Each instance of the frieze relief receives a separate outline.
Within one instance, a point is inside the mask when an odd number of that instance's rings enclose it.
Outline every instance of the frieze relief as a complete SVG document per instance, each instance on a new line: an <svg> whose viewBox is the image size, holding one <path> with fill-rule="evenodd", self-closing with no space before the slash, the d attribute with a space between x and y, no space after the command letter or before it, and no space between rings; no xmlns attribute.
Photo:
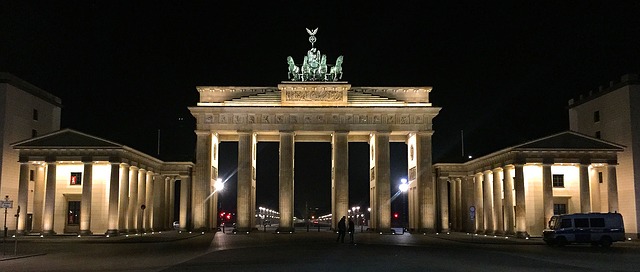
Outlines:
<svg viewBox="0 0 640 272"><path fill-rule="evenodd" d="M285 92L287 101L343 101L343 91L339 90L309 90L311 91L303 90L288 90Z"/></svg>
<svg viewBox="0 0 640 272"><path fill-rule="evenodd" d="M415 124L423 124L427 123L428 118L421 114L412 115L408 114L334 114L328 115L323 113L313 114L244 114L229 114L205 114L203 118L203 123L208 124L298 124L302 123L307 124L396 124L406 125Z"/></svg>

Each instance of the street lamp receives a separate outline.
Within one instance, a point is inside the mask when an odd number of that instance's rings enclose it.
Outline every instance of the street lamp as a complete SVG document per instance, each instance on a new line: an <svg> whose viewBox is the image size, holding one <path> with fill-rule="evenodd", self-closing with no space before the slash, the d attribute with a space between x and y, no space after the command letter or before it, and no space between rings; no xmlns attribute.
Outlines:
<svg viewBox="0 0 640 272"><path fill-rule="evenodd" d="M402 192L403 196L402 214L403 214L401 221L402 228L403 230L403 235L405 231L405 220L406 216L405 212L406 206L406 192L407 192L409 188L409 184L407 183L407 179L403 178L401 179L401 183L399 186L399 190Z"/></svg>
<svg viewBox="0 0 640 272"><path fill-rule="evenodd" d="M221 178L220 178L216 179L216 180L214 184L214 188L216 192L221 191L224 189L224 183L223 183Z"/></svg>

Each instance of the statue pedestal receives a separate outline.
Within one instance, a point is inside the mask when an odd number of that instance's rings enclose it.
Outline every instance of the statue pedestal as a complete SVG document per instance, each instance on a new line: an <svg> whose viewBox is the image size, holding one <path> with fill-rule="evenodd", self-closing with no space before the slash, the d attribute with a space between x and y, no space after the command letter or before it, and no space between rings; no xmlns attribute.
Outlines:
<svg viewBox="0 0 640 272"><path fill-rule="evenodd" d="M278 89L282 92L281 101L283 106L347 106L347 93L351 86L348 82L284 82L278 85Z"/></svg>

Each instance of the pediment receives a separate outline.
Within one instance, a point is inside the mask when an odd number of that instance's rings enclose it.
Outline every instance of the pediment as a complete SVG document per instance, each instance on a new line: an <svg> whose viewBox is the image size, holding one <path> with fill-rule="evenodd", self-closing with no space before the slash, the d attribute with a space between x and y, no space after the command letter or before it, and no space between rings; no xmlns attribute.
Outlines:
<svg viewBox="0 0 640 272"><path fill-rule="evenodd" d="M514 150L610 150L623 151L624 146L613 143L572 131L567 131L552 135L528 142L513 147Z"/></svg>
<svg viewBox="0 0 640 272"><path fill-rule="evenodd" d="M26 140L12 144L14 149L26 149L53 148L57 149L62 148L72 149L83 148L99 148L103 149L108 148L123 148L124 146L101 138L70 129L63 129L48 134Z"/></svg>

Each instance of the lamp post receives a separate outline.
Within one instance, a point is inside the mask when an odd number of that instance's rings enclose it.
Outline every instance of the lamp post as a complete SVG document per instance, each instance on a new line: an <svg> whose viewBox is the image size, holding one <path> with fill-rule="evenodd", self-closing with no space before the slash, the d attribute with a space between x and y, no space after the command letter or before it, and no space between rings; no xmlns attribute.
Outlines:
<svg viewBox="0 0 640 272"><path fill-rule="evenodd" d="M401 184L399 185L399 189L402 193L403 195L402 214L401 223L402 229L403 235L405 231L405 221L406 213L405 215L406 205L406 192L407 192L409 188L409 184L407 183L407 179L403 178L402 180L401 178Z"/></svg>

